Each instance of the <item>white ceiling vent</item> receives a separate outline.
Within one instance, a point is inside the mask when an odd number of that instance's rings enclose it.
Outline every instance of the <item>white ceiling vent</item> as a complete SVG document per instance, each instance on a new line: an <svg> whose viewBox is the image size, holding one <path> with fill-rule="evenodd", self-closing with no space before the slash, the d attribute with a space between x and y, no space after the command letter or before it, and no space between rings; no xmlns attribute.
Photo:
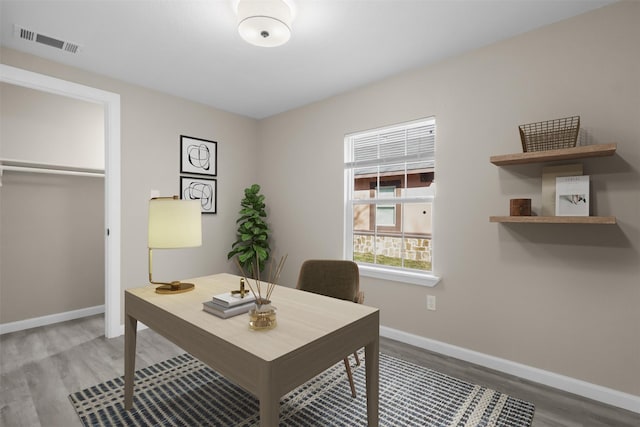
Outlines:
<svg viewBox="0 0 640 427"><path fill-rule="evenodd" d="M76 54L80 52L81 48L79 44L67 41L57 39L16 25L14 27L14 35L19 38L25 40L46 45L57 49Z"/></svg>

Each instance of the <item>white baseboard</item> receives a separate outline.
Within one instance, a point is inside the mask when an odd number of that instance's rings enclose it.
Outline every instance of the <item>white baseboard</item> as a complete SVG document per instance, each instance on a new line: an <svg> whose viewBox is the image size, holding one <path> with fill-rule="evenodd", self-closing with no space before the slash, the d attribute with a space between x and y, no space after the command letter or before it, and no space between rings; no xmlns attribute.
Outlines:
<svg viewBox="0 0 640 427"><path fill-rule="evenodd" d="M640 396L633 395L548 371L543 370L508 360L412 334L387 327L381 325L380 330L381 336L405 343L414 346L496 370L571 393L634 412L640 413Z"/></svg>
<svg viewBox="0 0 640 427"><path fill-rule="evenodd" d="M0 335L4 334L52 324L98 314L105 312L105 305L100 305L98 306L90 307L81 309L34 318L0 324Z"/></svg>

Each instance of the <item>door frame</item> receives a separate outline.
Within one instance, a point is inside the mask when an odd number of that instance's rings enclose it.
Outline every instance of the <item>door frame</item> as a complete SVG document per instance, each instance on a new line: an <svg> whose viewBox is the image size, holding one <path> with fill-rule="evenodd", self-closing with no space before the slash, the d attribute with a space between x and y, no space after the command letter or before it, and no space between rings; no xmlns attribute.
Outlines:
<svg viewBox="0 0 640 427"><path fill-rule="evenodd" d="M121 303L120 299L121 289L120 279L121 275L120 255L121 251L121 236L120 197L121 181L120 158L121 134L120 95L115 93L109 92L3 64L0 64L0 81L15 85L51 93L102 105L104 110L105 188L105 337L110 338L122 335L121 316Z"/></svg>

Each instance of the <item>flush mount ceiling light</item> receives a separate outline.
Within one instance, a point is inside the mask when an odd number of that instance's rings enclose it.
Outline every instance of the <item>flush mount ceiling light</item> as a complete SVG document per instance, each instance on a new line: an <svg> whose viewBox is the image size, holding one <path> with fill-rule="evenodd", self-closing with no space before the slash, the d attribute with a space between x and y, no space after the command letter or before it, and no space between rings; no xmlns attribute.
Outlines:
<svg viewBox="0 0 640 427"><path fill-rule="evenodd" d="M272 47L279 46L285 43L290 39L291 33L291 24L293 16L290 1L280 0L238 0L237 4L238 30L242 38L249 43L257 46L266 47Z"/></svg>

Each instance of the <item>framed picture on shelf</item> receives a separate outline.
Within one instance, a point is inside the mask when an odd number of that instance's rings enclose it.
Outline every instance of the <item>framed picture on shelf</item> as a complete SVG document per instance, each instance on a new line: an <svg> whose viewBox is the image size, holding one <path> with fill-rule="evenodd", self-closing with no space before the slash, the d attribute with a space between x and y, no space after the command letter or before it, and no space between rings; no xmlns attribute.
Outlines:
<svg viewBox="0 0 640 427"><path fill-rule="evenodd" d="M589 216L590 197L589 196L589 175L582 175L580 176L565 176L556 178L556 216Z"/></svg>
<svg viewBox="0 0 640 427"><path fill-rule="evenodd" d="M215 179L200 178L194 177L180 177L180 198L184 200L199 200L201 205L201 210L203 214L213 214L217 213L217 180Z"/></svg>
<svg viewBox="0 0 640 427"><path fill-rule="evenodd" d="M181 135L180 138L180 172L186 174L193 174L213 176L217 176L217 142L208 140Z"/></svg>
<svg viewBox="0 0 640 427"><path fill-rule="evenodd" d="M582 164L568 164L570 165L550 166L545 166L542 170L542 178L541 209L540 216L552 216L556 215L556 178L560 176L578 176L583 174L583 168Z"/></svg>

